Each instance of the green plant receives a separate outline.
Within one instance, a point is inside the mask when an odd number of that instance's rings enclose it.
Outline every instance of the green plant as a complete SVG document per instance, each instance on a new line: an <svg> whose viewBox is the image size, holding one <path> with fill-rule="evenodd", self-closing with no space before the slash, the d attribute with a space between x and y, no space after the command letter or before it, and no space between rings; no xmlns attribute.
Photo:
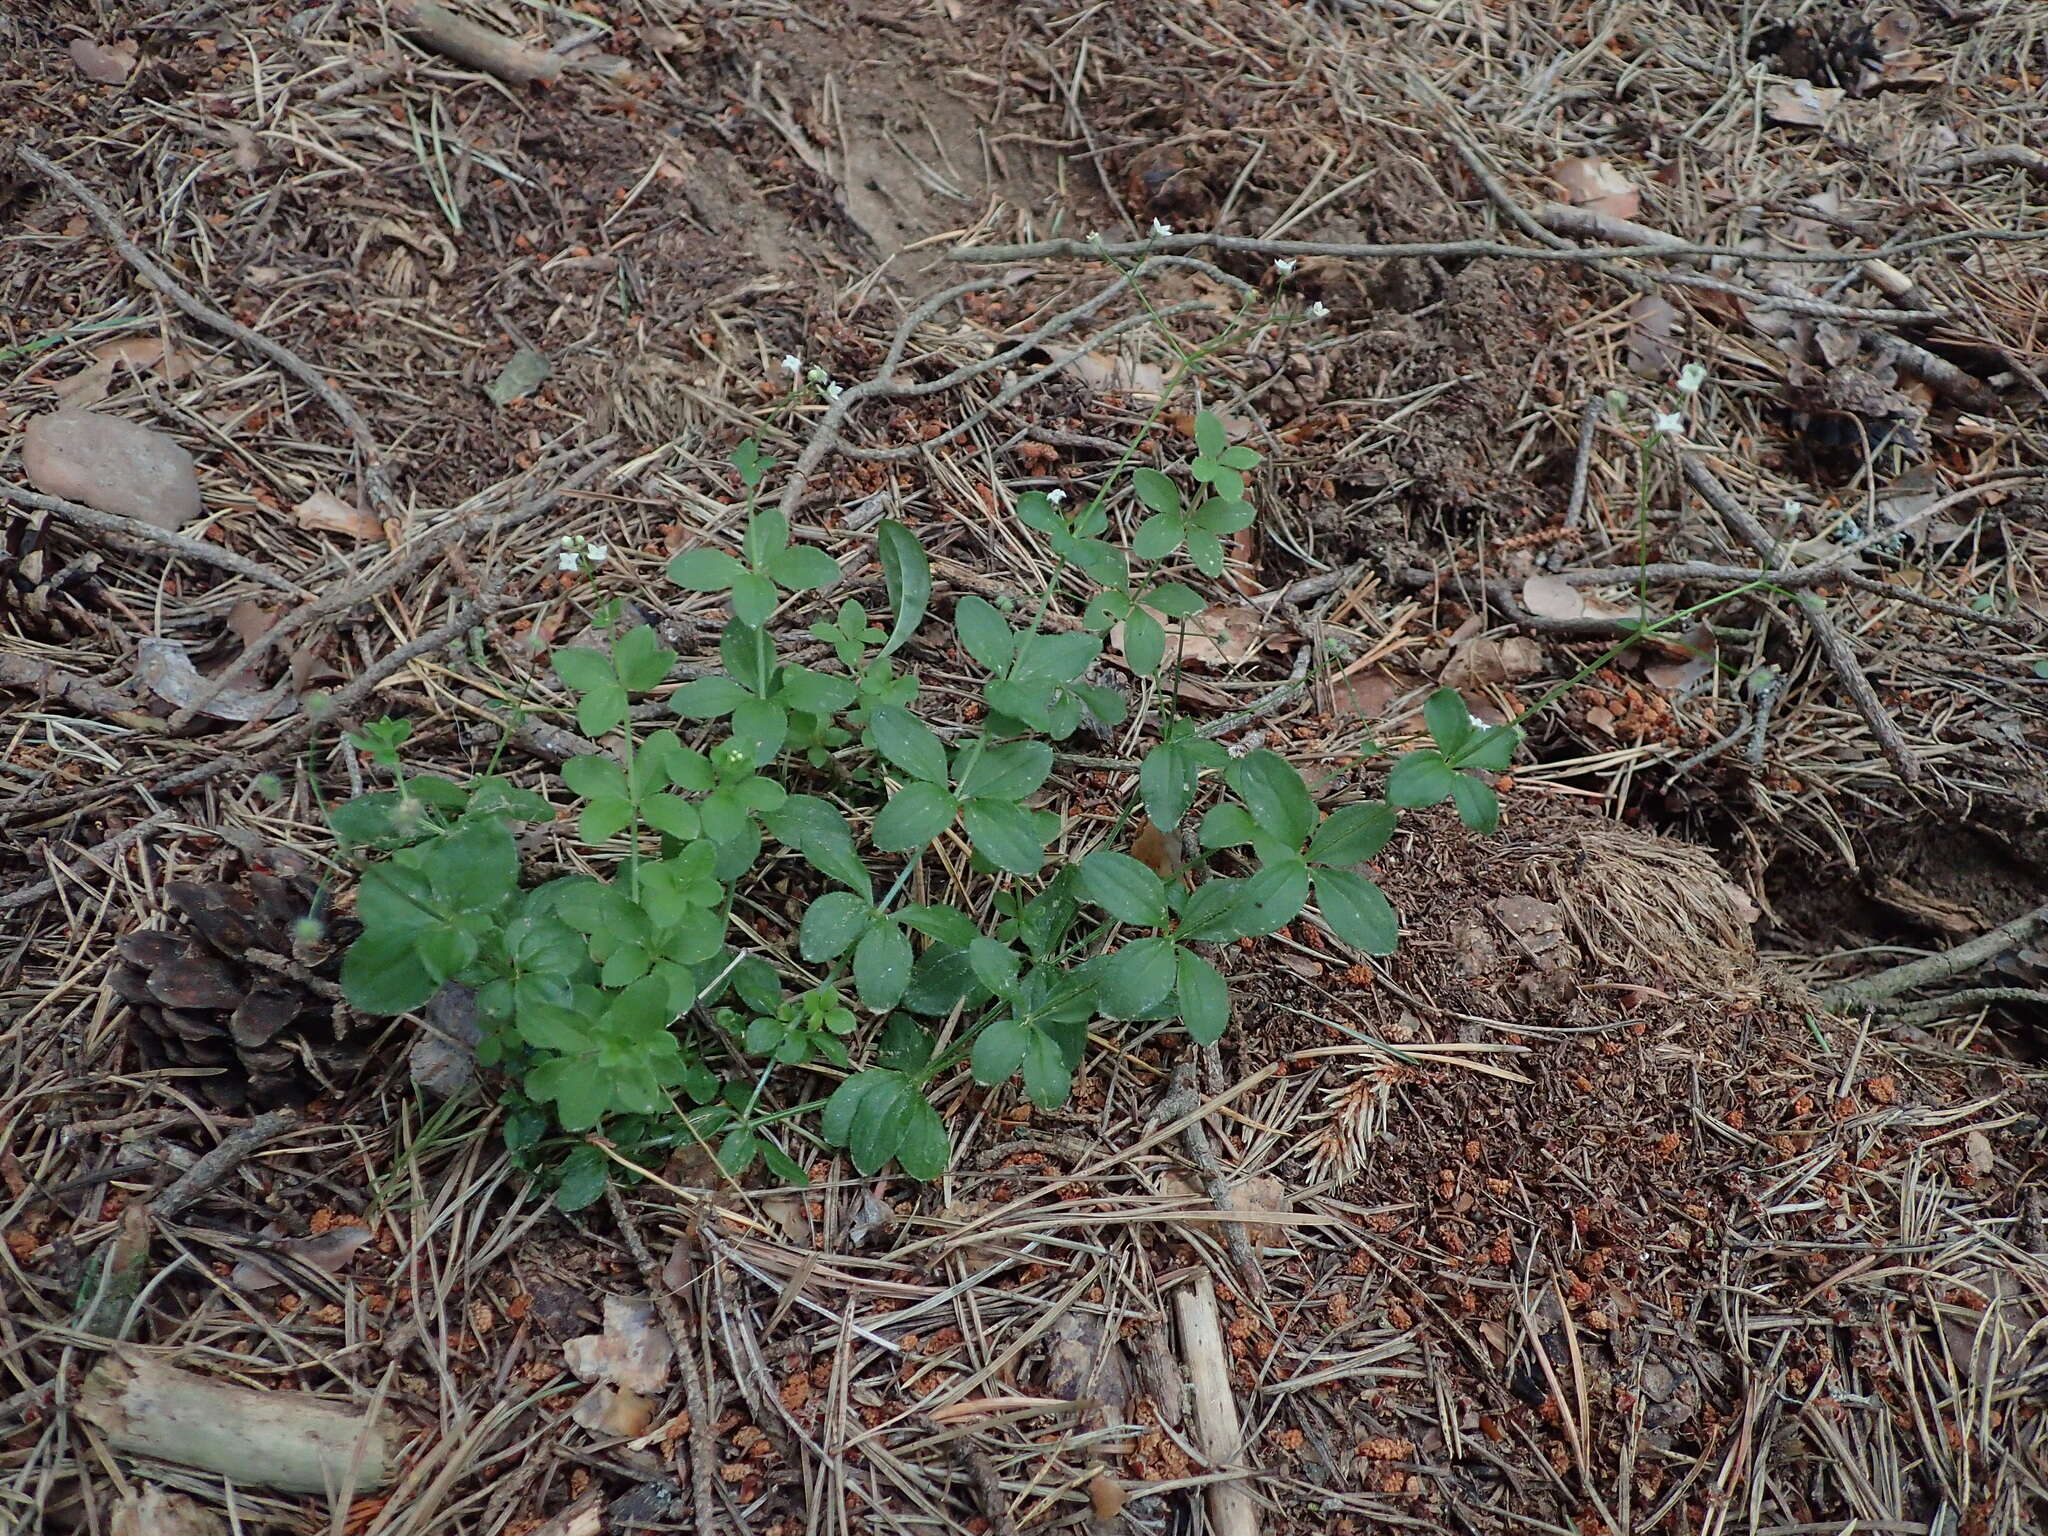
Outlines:
<svg viewBox="0 0 2048 1536"><path fill-rule="evenodd" d="M676 557L668 574L688 590L729 594L718 672L669 686L678 657L645 625L552 656L582 731L608 745L562 766L588 873L523 886L513 822L554 816L552 803L493 774L464 785L403 770L404 722L377 722L353 739L396 782L334 809L336 833L364 853L356 907L365 931L346 957L341 984L355 1007L386 1015L417 1007L449 980L475 988L485 1060L505 1069L508 1142L573 1207L599 1197L612 1162L593 1134L633 1158L686 1140L713 1141L728 1173L762 1158L778 1179L801 1181L807 1133L870 1174L892 1160L918 1179L942 1172L950 1151L938 1104L967 1075L986 1086L1017 1078L1038 1105L1064 1103L1097 1020L1178 1020L1193 1040L1212 1043L1227 1030L1232 1000L1212 947L1276 932L1313 905L1336 938L1368 954L1390 954L1399 936L1393 907L1359 867L1386 847L1402 808L1453 801L1467 825L1490 830L1500 807L1482 773L1506 768L1520 732L1478 724L1448 689L1425 707L1430 743L1393 763L1384 801L1325 806L1294 766L1269 749L1234 755L1173 714L1171 689L1136 778L1144 812L1162 830L1198 825L1197 856L1174 880L1108 845L1075 857L1051 851L1082 835L1049 794L1061 743L1089 720L1113 727L1126 718L1126 695L1093 679L1109 628L1124 625L1126 665L1144 688L1174 664L1171 626L1203 606L1201 594L1173 577L1177 556L1209 578L1222 572L1223 538L1251 522L1246 477L1259 460L1202 411L1188 497L1165 471L1140 466L1071 514L1043 493L1018 498L1018 520L1044 538L1056 570L1046 592L1010 607L967 595L952 608L953 639L979 672L980 717L971 729L942 729L917 714L918 683L890 659L925 625L932 593L929 559L907 527L884 522L875 539L891 608L886 629L853 599L808 626L838 670L786 661L767 622L786 598L836 582L839 566L755 500L773 464L750 439L731 459L747 495L740 552L700 549ZM776 1073L822 1075L830 1093L770 1112L763 1094ZM776 909L801 912L787 955L745 936ZM634 698L662 691L684 728L640 729ZM1062 588L1085 597L1081 627L1045 622ZM1113 534L1134 504L1147 510L1127 548Z"/></svg>

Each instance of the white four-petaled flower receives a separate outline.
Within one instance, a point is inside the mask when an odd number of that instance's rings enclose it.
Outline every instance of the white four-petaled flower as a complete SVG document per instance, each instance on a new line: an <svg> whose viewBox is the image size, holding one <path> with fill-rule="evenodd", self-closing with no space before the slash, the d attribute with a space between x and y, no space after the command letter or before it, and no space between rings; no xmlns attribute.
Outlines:
<svg viewBox="0 0 2048 1536"><path fill-rule="evenodd" d="M1150 233L1153 238L1160 239L1171 237L1174 232L1171 226L1158 219L1154 218L1151 222Z"/></svg>
<svg viewBox="0 0 2048 1536"><path fill-rule="evenodd" d="M1294 258L1278 258L1273 263L1273 267L1276 274L1283 279L1292 276L1298 267L1298 260Z"/></svg>
<svg viewBox="0 0 2048 1536"><path fill-rule="evenodd" d="M1319 300L1311 303L1306 312L1308 317L1312 320L1320 320L1328 316L1330 312L1326 304Z"/></svg>
<svg viewBox="0 0 2048 1536"><path fill-rule="evenodd" d="M1067 499L1067 494L1063 489L1055 488L1045 493L1048 501L1055 505L1063 504Z"/></svg>
<svg viewBox="0 0 2048 1536"><path fill-rule="evenodd" d="M609 550L605 543L591 540L581 535L566 535L560 541L558 556L558 571L577 575L608 560Z"/></svg>
<svg viewBox="0 0 2048 1536"><path fill-rule="evenodd" d="M1707 369L1697 362L1685 364L1676 382L1677 389L1687 395L1696 395L1707 378Z"/></svg>
<svg viewBox="0 0 2048 1536"><path fill-rule="evenodd" d="M828 401L837 401L844 392L843 386L836 382L827 382L824 387L824 395Z"/></svg>
<svg viewBox="0 0 2048 1536"><path fill-rule="evenodd" d="M794 354L785 354L780 365L782 370L788 373L793 377L801 377L804 366L802 360Z"/></svg>
<svg viewBox="0 0 2048 1536"><path fill-rule="evenodd" d="M1678 436L1684 434L1685 422L1683 415L1677 411L1657 414L1653 423L1653 430L1660 435Z"/></svg>

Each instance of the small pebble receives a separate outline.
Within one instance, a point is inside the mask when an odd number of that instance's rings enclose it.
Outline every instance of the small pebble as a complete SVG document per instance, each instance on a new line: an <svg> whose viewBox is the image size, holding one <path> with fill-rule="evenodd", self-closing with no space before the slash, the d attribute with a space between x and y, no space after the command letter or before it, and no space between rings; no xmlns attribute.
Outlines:
<svg viewBox="0 0 2048 1536"><path fill-rule="evenodd" d="M22 441L23 466L29 482L42 492L174 531L202 515L203 507L193 459L176 441L164 434L118 417L86 410L66 409L38 416L29 423Z"/></svg>

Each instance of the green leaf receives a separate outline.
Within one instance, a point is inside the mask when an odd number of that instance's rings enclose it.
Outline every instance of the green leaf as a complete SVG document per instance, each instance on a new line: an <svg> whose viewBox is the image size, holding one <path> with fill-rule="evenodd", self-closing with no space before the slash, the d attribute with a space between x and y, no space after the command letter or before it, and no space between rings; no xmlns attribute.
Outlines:
<svg viewBox="0 0 2048 1536"><path fill-rule="evenodd" d="M1425 748L1407 753L1395 763L1389 774L1386 790L1387 801L1397 807L1416 808L1436 805L1451 795L1456 774L1437 750Z"/></svg>
<svg viewBox="0 0 2048 1536"><path fill-rule="evenodd" d="M579 839L587 846L594 847L610 841L632 822L634 811L632 803L624 798L606 795L590 800L579 815L578 828Z"/></svg>
<svg viewBox="0 0 2048 1536"><path fill-rule="evenodd" d="M1345 805L1333 812L1323 821L1308 844L1307 857L1314 863L1350 867L1376 856L1391 838L1399 815L1392 806L1382 803Z"/></svg>
<svg viewBox="0 0 2048 1536"><path fill-rule="evenodd" d="M1035 1029L1012 1016L1004 1016L986 1025L975 1037L972 1048L970 1066L975 1081L984 1086L994 1086L1013 1076L1021 1066Z"/></svg>
<svg viewBox="0 0 2048 1536"><path fill-rule="evenodd" d="M1243 799L1261 833L1299 850L1316 826L1317 815L1313 800L1299 772L1275 752L1260 748L1231 763L1225 773L1226 782Z"/></svg>
<svg viewBox="0 0 2048 1536"><path fill-rule="evenodd" d="M479 946L476 936L453 924L428 929L417 935L414 941L415 952L421 964L437 983L446 981L456 976L475 959Z"/></svg>
<svg viewBox="0 0 2048 1536"><path fill-rule="evenodd" d="M469 811L474 814L501 814L520 821L545 822L554 818L554 808L540 794L517 785L500 775L487 775L474 782L469 800Z"/></svg>
<svg viewBox="0 0 2048 1536"><path fill-rule="evenodd" d="M1500 807L1497 793L1491 785L1473 775L1458 773L1452 780L1450 794L1461 820L1469 829L1490 835L1497 830L1500 822Z"/></svg>
<svg viewBox="0 0 2048 1536"><path fill-rule="evenodd" d="M1266 935L1275 932L1299 914L1308 899L1311 877L1307 865L1298 857L1273 860L1264 864L1243 883L1247 905L1243 915L1250 935Z"/></svg>
<svg viewBox="0 0 2048 1536"><path fill-rule="evenodd" d="M1168 918L1165 886L1157 874L1143 863L1127 854L1099 849L1082 859L1078 868L1078 889L1083 897L1122 922L1149 928L1164 928Z"/></svg>
<svg viewBox="0 0 2048 1536"><path fill-rule="evenodd" d="M554 1102L556 1117L565 1130L573 1132L589 1131L598 1124L611 1100L610 1085L603 1070L595 1061L581 1057L560 1056L540 1063L527 1072L523 1086L532 1098Z"/></svg>
<svg viewBox="0 0 2048 1536"><path fill-rule="evenodd" d="M1272 932L1297 915L1308 894L1308 867L1297 858L1274 861L1247 879L1212 879L1199 886L1185 901L1177 936L1184 941L1221 942Z"/></svg>
<svg viewBox="0 0 2048 1536"><path fill-rule="evenodd" d="M771 1141L761 1137L759 1145L762 1160L770 1175L783 1186L795 1188L808 1186L809 1176L806 1169Z"/></svg>
<svg viewBox="0 0 2048 1536"><path fill-rule="evenodd" d="M701 822L695 806L677 796L661 794L650 797L641 803L640 812L642 819L654 829L682 841L694 840L701 832Z"/></svg>
<svg viewBox="0 0 2048 1536"><path fill-rule="evenodd" d="M1003 617L991 604L976 596L965 596L956 603L954 617L957 636L962 646L973 659L989 672L998 673L1007 668L1015 651L1016 637Z"/></svg>
<svg viewBox="0 0 2048 1536"><path fill-rule="evenodd" d="M983 749L958 783L957 792L962 799L987 798L1014 801L1021 800L1038 789L1050 774L1053 763L1053 750L1045 742L1023 741ZM956 762L973 752L970 747L956 755Z"/></svg>
<svg viewBox="0 0 2048 1536"><path fill-rule="evenodd" d="M1109 956L1101 971L1098 998L1099 1011L1112 1018L1137 1018L1165 998L1175 985L1176 971L1175 944L1165 937L1152 937L1129 943Z"/></svg>
<svg viewBox="0 0 2048 1536"><path fill-rule="evenodd" d="M344 957L339 980L349 1005L369 1015L380 1016L396 1015L423 1006L440 985L415 953L412 932L403 930L370 931L355 941Z"/></svg>
<svg viewBox="0 0 2048 1536"><path fill-rule="evenodd" d="M1348 870L1324 868L1315 871L1314 888L1317 904L1332 933L1344 943L1368 955L1383 956L1394 954L1398 943L1399 920L1381 889L1373 882Z"/></svg>
<svg viewBox="0 0 2048 1536"><path fill-rule="evenodd" d="M1033 1027L1028 1030L1021 1067L1026 1091L1034 1105L1046 1109L1057 1108L1065 1103L1071 1092L1072 1071L1060 1044L1047 1031Z"/></svg>
<svg viewBox="0 0 2048 1536"><path fill-rule="evenodd" d="M875 819L871 835L872 845L885 852L905 852L923 847L943 832L953 821L957 806L951 795L936 783L914 782L890 799Z"/></svg>
<svg viewBox="0 0 2048 1536"><path fill-rule="evenodd" d="M357 916L368 931L411 933L425 923L442 920L444 915L437 897L425 874L417 868L388 861L365 872L357 890Z"/></svg>
<svg viewBox="0 0 2048 1536"><path fill-rule="evenodd" d="M747 573L745 566L731 554L713 548L698 548L677 554L667 565L668 579L686 590L700 592L714 592L728 590L739 577Z"/></svg>
<svg viewBox="0 0 2048 1536"><path fill-rule="evenodd" d="M1135 675L1146 678L1155 678L1159 673L1165 658L1166 634L1163 626L1151 612L1140 608L1131 613L1123 627L1123 648L1125 660Z"/></svg>
<svg viewBox="0 0 2048 1536"><path fill-rule="evenodd" d="M518 849L511 832L500 820L486 819L467 823L435 844L424 866L432 887L446 909L457 911L484 911L496 908L516 891L519 871Z"/></svg>
<svg viewBox="0 0 2048 1536"><path fill-rule="evenodd" d="M945 785L948 780L947 756L943 742L932 730L902 708L883 706L871 711L866 737L869 745L898 769L930 785Z"/></svg>
<svg viewBox="0 0 2048 1536"><path fill-rule="evenodd" d="M1021 960L1015 951L993 939L977 936L967 946L968 958L977 978L996 996L1007 998L1015 994Z"/></svg>
<svg viewBox="0 0 2048 1536"><path fill-rule="evenodd" d="M820 1137L827 1145L843 1147L847 1145L857 1120L861 1117L870 1096L883 1094L893 1098L896 1085L902 1082L900 1074L888 1070L868 1069L844 1080L827 1100L820 1117Z"/></svg>
<svg viewBox="0 0 2048 1536"><path fill-rule="evenodd" d="M1203 817L1199 831L1200 846L1206 850L1216 850L1256 842L1261 837L1261 828L1246 808L1232 802L1222 802L1211 808Z"/></svg>
<svg viewBox="0 0 2048 1536"><path fill-rule="evenodd" d="M885 657L895 652L915 633L927 612L932 591L930 559L914 534L902 523L887 519L877 529L877 549L894 618L892 629L879 654Z"/></svg>
<svg viewBox="0 0 2048 1536"><path fill-rule="evenodd" d="M618 681L611 660L601 651L588 647L567 647L554 649L550 659L553 670L566 687L582 692L613 685Z"/></svg>
<svg viewBox="0 0 2048 1536"><path fill-rule="evenodd" d="M573 1149L563 1161L554 1198L555 1208L564 1213L572 1213L587 1207L603 1196L609 1180L610 1163L599 1148L584 1143Z"/></svg>
<svg viewBox="0 0 2048 1536"><path fill-rule="evenodd" d="M612 658L620 684L629 691L646 691L665 681L678 653L661 644L652 626L640 625L629 630L614 644Z"/></svg>
<svg viewBox="0 0 2048 1536"><path fill-rule="evenodd" d="M930 1181L944 1173L950 1162L951 1147L944 1123L934 1107L910 1090L905 1090L910 1107L896 1144L895 1158L905 1174L919 1181Z"/></svg>
<svg viewBox="0 0 2048 1536"><path fill-rule="evenodd" d="M1457 761L1460 766L1492 772L1503 772L1510 766L1515 752L1521 743L1523 733L1518 726L1508 724L1490 728L1471 739L1457 755Z"/></svg>
<svg viewBox="0 0 2048 1536"><path fill-rule="evenodd" d="M794 665L781 668L777 681L776 702L787 708L818 716L830 716L852 704L857 694L853 680Z"/></svg>
<svg viewBox="0 0 2048 1536"><path fill-rule="evenodd" d="M765 626L772 616L779 601L774 581L768 576L749 572L738 577L731 587L730 606L735 621L757 628Z"/></svg>
<svg viewBox="0 0 2048 1536"><path fill-rule="evenodd" d="M1044 843L1039 819L1025 808L1012 802L979 798L964 805L962 820L975 851L1001 870L1024 876L1036 876L1044 863Z"/></svg>
<svg viewBox="0 0 2048 1536"><path fill-rule="evenodd" d="M328 822L338 841L350 846L379 846L407 838L412 830L401 824L400 809L403 797L398 790L374 792L337 804L327 812ZM428 828L414 818L417 831L424 832Z"/></svg>
<svg viewBox="0 0 2048 1536"><path fill-rule="evenodd" d="M896 1153L923 1098L899 1078L895 1082L879 1088L865 1099L848 1139L847 1150L856 1170L864 1176L875 1174Z"/></svg>
<svg viewBox="0 0 2048 1536"><path fill-rule="evenodd" d="M809 591L827 586L840 579L841 571L837 562L823 549L797 544L776 555L769 564L769 573L777 585L792 591Z"/></svg>
<svg viewBox="0 0 2048 1536"><path fill-rule="evenodd" d="M1211 412L1204 410L1196 413L1194 427L1195 439L1199 453L1213 460L1220 460L1228 452L1230 445L1227 431L1220 419Z"/></svg>
<svg viewBox="0 0 2048 1536"><path fill-rule="evenodd" d="M719 651L728 675L755 697L766 698L771 693L775 679L776 662L773 638L758 626L736 618L725 626L720 638Z"/></svg>
<svg viewBox="0 0 2048 1536"><path fill-rule="evenodd" d="M1430 735L1441 753L1448 757L1456 754L1471 738L1478 729L1461 695L1453 688L1440 688L1431 694L1424 706L1424 719Z"/></svg>
<svg viewBox="0 0 2048 1536"><path fill-rule="evenodd" d="M1169 740L1154 746L1141 761L1139 772L1139 785L1146 812L1155 826L1164 829L1176 829L1191 808L1199 792L1200 765L1197 756L1183 741Z"/></svg>
<svg viewBox="0 0 2048 1536"><path fill-rule="evenodd" d="M929 1061L936 1043L932 1034L906 1014L896 1013L889 1018L876 1043L876 1061L880 1066L909 1074L917 1074Z"/></svg>
<svg viewBox="0 0 2048 1536"><path fill-rule="evenodd" d="M1225 568L1225 552L1217 535L1205 527L1189 526L1186 531L1185 539L1188 558L1200 572L1213 579L1222 578Z"/></svg>
<svg viewBox="0 0 2048 1536"><path fill-rule="evenodd" d="M867 897L872 895L872 881L856 853L850 827L843 816L830 803L813 796L792 796L766 818L771 831L780 841L796 849L814 868Z"/></svg>
<svg viewBox="0 0 2048 1536"><path fill-rule="evenodd" d="M715 719L728 715L740 705L754 699L753 694L729 677L715 676L688 681L678 688L669 696L669 706L679 716L690 719Z"/></svg>
<svg viewBox="0 0 2048 1536"><path fill-rule="evenodd" d="M595 738L605 735L623 723L628 714L628 698L624 689L613 682L584 693L577 707L577 719L580 730L587 736Z"/></svg>
<svg viewBox="0 0 2048 1536"><path fill-rule="evenodd" d="M1132 555L1139 560L1154 561L1164 559L1178 549L1186 536L1186 526L1179 516L1171 513L1161 512L1145 520L1139 527L1132 540Z"/></svg>
<svg viewBox="0 0 2048 1536"><path fill-rule="evenodd" d="M1244 501L1216 495L1207 499L1198 507L1191 521L1215 535L1229 535L1248 527L1257 519L1253 506Z"/></svg>
<svg viewBox="0 0 2048 1536"><path fill-rule="evenodd" d="M731 725L734 739L743 745L755 763L764 763L773 758L787 739L789 722L787 711L778 704L756 699L750 699L733 710Z"/></svg>
<svg viewBox="0 0 2048 1536"><path fill-rule="evenodd" d="M947 905L909 905L900 909L897 914L899 920L909 927L940 943L956 947L965 947L974 942L977 932L974 923L965 913Z"/></svg>
<svg viewBox="0 0 2048 1536"><path fill-rule="evenodd" d="M1181 509L1181 499L1177 486L1167 475L1150 468L1140 468L1133 472L1133 488L1140 501L1155 512L1177 517Z"/></svg>
<svg viewBox="0 0 2048 1536"><path fill-rule="evenodd" d="M909 939L897 922L885 917L874 920L854 949L853 968L856 988L863 1003L874 1011L886 1011L898 1003L909 986L915 958Z"/></svg>
<svg viewBox="0 0 2048 1536"><path fill-rule="evenodd" d="M777 507L758 508L750 518L743 540L742 554L749 565L758 570L767 566L777 554L790 546L790 523Z"/></svg>
<svg viewBox="0 0 2048 1536"><path fill-rule="evenodd" d="M1177 1005L1184 1028L1198 1044L1214 1044L1226 1031L1230 1020L1231 1002L1228 984L1214 965L1184 946L1177 946L1175 953Z"/></svg>
<svg viewBox="0 0 2048 1536"><path fill-rule="evenodd" d="M799 950L805 960L814 964L836 958L854 944L874 921L875 913L871 903L849 891L833 891L818 897L806 910L799 929Z"/></svg>
<svg viewBox="0 0 2048 1536"><path fill-rule="evenodd" d="M1145 595L1146 604L1168 619L1180 619L1194 616L1208 606L1206 600L1193 589L1176 582L1162 582L1150 588Z"/></svg>

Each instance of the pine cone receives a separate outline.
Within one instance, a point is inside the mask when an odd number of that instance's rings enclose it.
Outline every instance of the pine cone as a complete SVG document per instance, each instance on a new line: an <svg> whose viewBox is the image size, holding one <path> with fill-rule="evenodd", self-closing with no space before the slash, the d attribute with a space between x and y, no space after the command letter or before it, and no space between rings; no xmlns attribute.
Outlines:
<svg viewBox="0 0 2048 1536"><path fill-rule="evenodd" d="M168 882L164 894L183 924L128 934L121 939L108 985L132 1007L132 1031L145 1060L154 1067L220 1068L193 1081L208 1100L222 1109L293 1107L347 1084L368 1057L363 1044L342 1035L354 1017L304 978L332 980L348 937L327 917L321 890L296 855L273 850L269 870L251 868L235 883Z"/></svg>

